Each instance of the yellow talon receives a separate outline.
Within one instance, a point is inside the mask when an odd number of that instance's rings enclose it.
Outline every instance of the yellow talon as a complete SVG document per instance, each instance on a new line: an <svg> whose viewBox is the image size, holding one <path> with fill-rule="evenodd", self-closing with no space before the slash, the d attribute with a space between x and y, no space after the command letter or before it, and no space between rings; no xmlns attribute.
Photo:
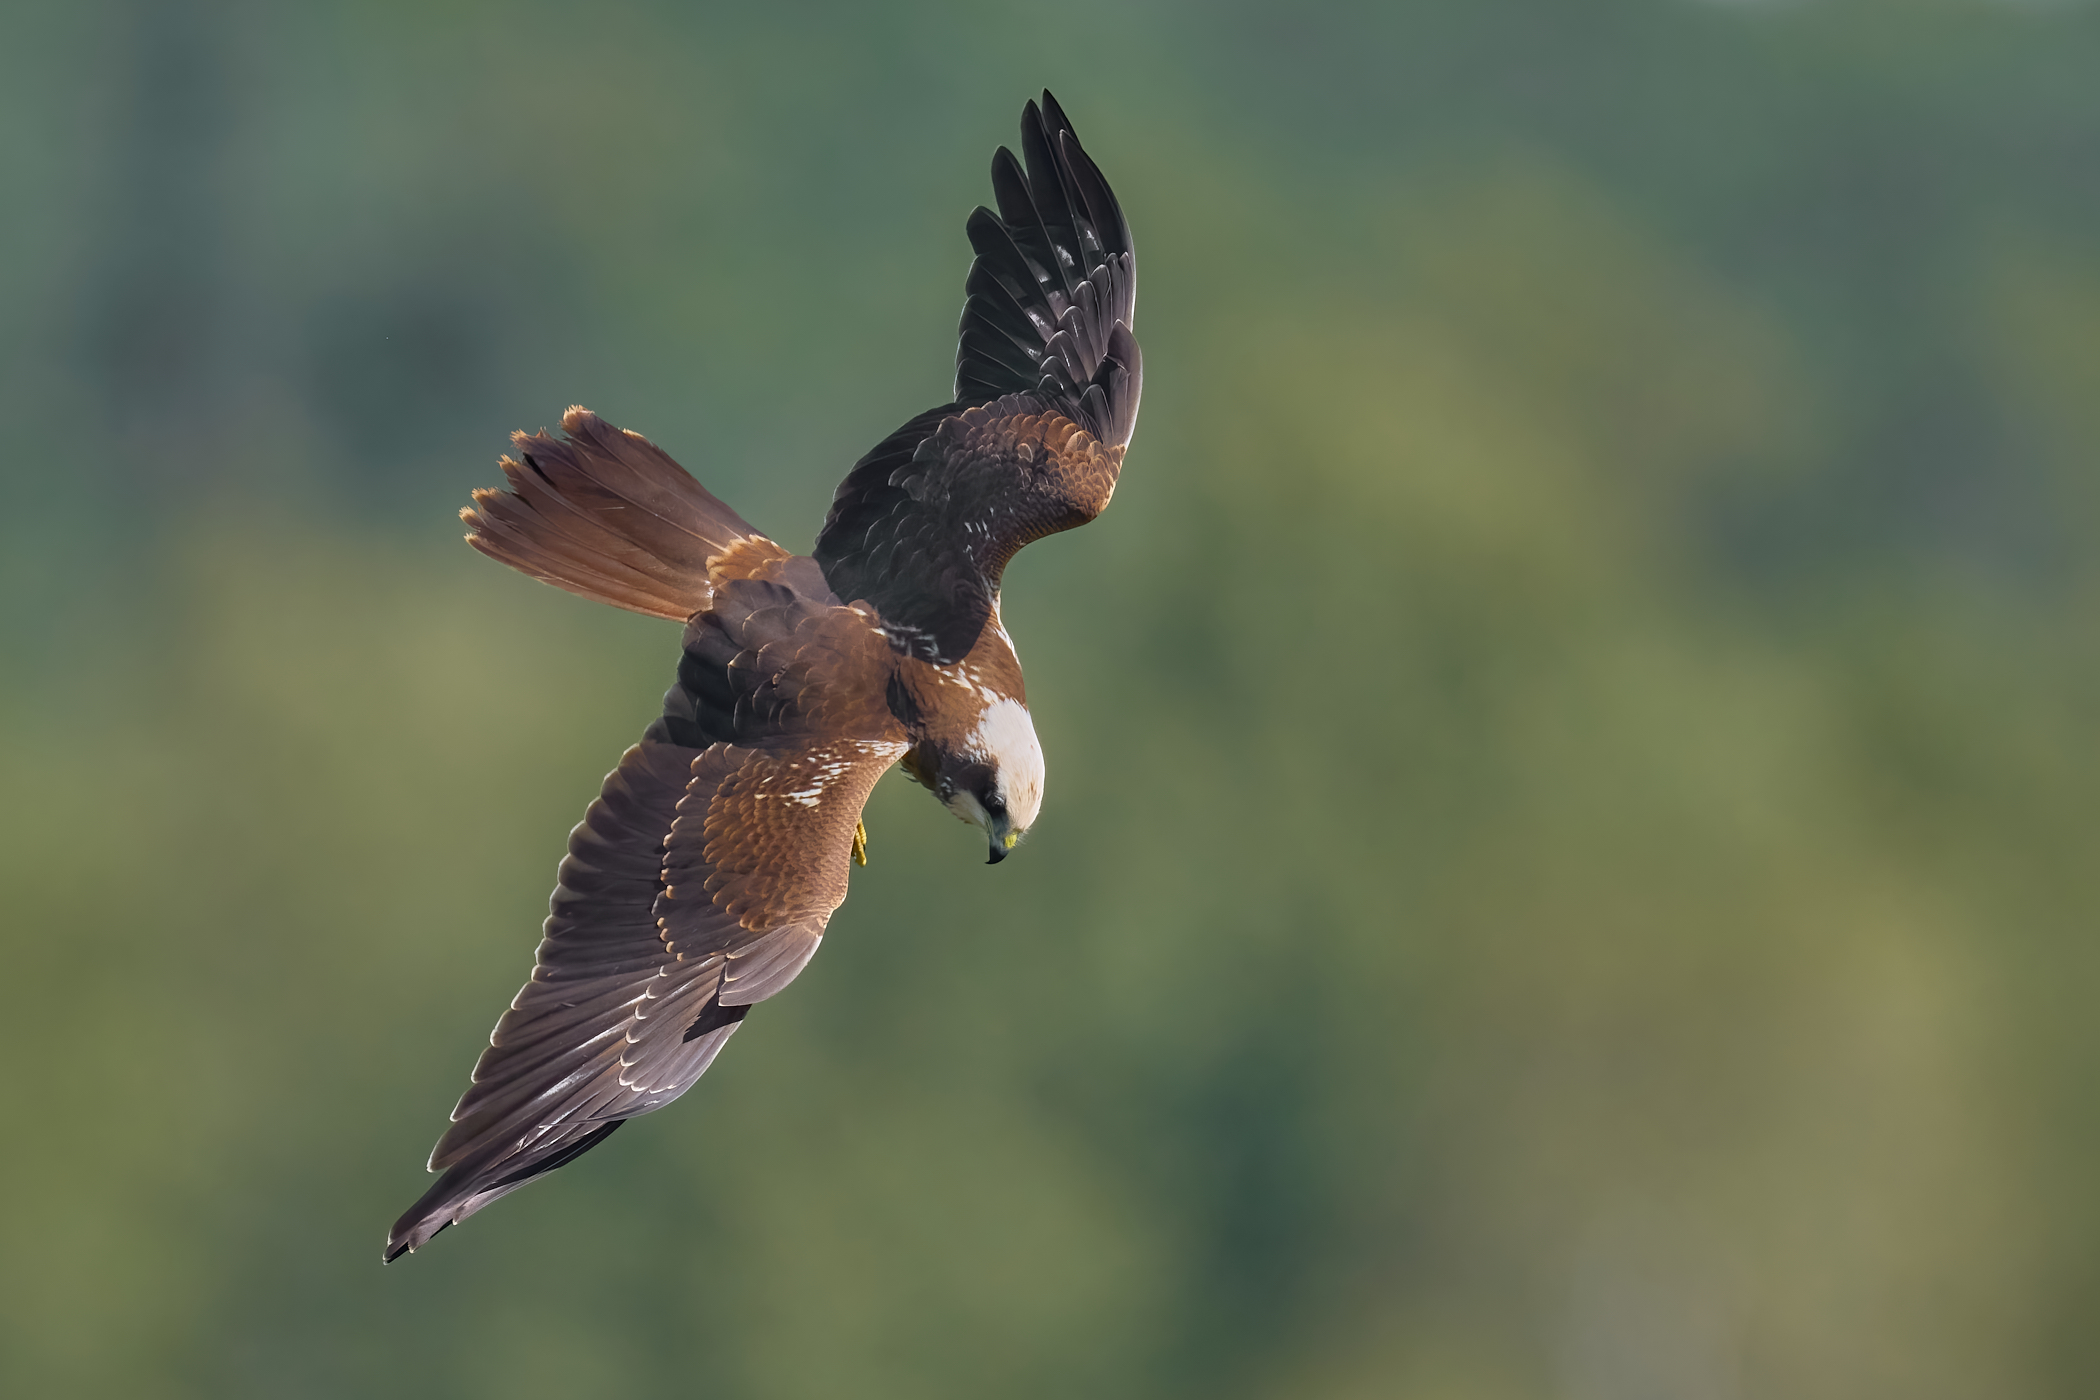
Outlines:
<svg viewBox="0 0 2100 1400"><path fill-rule="evenodd" d="M856 865L863 866L868 865L867 852L867 838L864 824L857 819L852 846L852 859Z"/></svg>

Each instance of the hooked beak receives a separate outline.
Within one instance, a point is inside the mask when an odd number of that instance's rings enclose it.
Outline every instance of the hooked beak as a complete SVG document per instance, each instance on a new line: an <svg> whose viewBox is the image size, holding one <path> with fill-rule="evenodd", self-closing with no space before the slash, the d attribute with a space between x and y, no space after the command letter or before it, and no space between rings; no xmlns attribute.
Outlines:
<svg viewBox="0 0 2100 1400"><path fill-rule="evenodd" d="M988 864L995 865L1001 862L1012 850L1020 839L1021 832L1006 829L1003 820L990 833L991 839Z"/></svg>

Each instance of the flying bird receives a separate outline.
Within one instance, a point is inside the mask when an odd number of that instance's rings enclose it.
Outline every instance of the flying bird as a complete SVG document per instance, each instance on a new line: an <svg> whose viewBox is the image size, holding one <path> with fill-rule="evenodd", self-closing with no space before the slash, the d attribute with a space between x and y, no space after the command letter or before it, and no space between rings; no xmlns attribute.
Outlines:
<svg viewBox="0 0 2100 1400"><path fill-rule="evenodd" d="M754 1005L787 987L814 954L864 852L863 806L879 776L895 764L986 837L991 863L1004 859L1039 815L1045 771L1014 647L1000 620L1001 572L1022 545L1091 520L1110 503L1139 407L1142 360L1132 331L1136 280L1131 234L1115 196L1048 91L1022 113L1022 159L1001 147L991 166L997 212L979 206L965 225L975 256L966 279L952 401L917 415L873 447L844 477L810 556L797 556L760 533L650 442L577 406L563 416L563 436L515 434L502 489L478 489L462 515L473 548L542 581L604 603L685 624L680 655L661 715L623 755L570 838L530 977L500 1019L427 1165L441 1176L391 1229L388 1262L530 1180L572 1162L632 1118L670 1104L701 1076Z"/></svg>

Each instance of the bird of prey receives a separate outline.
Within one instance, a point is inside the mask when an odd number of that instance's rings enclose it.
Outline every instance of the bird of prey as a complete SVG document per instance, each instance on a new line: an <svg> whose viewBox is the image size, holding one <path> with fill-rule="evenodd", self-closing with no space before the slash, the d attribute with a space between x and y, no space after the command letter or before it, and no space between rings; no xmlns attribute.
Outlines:
<svg viewBox="0 0 2100 1400"><path fill-rule="evenodd" d="M631 1118L666 1106L699 1079L753 1005L784 989L813 956L865 847L860 812L878 777L895 763L985 836L997 864L1038 817L1045 773L1015 650L999 618L1002 569L1024 544L1090 521L1110 503L1139 407L1142 362L1132 330L1136 281L1131 235L1116 198L1049 93L1022 113L1022 160L1002 146L991 163L997 212L979 206L965 226L975 255L966 280L952 401L917 415L877 444L844 477L810 556L797 556L757 531L647 439L571 407L560 437L519 433L501 466L508 488L477 490L462 516L477 551L580 596L684 624L681 655L660 716L622 757L569 839L531 976L503 1015L428 1163L440 1177L391 1229L388 1261L530 1180L575 1160Z"/></svg>

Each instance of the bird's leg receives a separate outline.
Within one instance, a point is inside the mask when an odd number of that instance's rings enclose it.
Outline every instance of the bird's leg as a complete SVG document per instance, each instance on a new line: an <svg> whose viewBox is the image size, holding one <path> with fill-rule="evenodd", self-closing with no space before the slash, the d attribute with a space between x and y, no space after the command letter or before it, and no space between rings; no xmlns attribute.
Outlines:
<svg viewBox="0 0 2100 1400"><path fill-rule="evenodd" d="M854 863L860 866L868 865L867 850L867 839L864 823L857 819L853 840L852 855Z"/></svg>

